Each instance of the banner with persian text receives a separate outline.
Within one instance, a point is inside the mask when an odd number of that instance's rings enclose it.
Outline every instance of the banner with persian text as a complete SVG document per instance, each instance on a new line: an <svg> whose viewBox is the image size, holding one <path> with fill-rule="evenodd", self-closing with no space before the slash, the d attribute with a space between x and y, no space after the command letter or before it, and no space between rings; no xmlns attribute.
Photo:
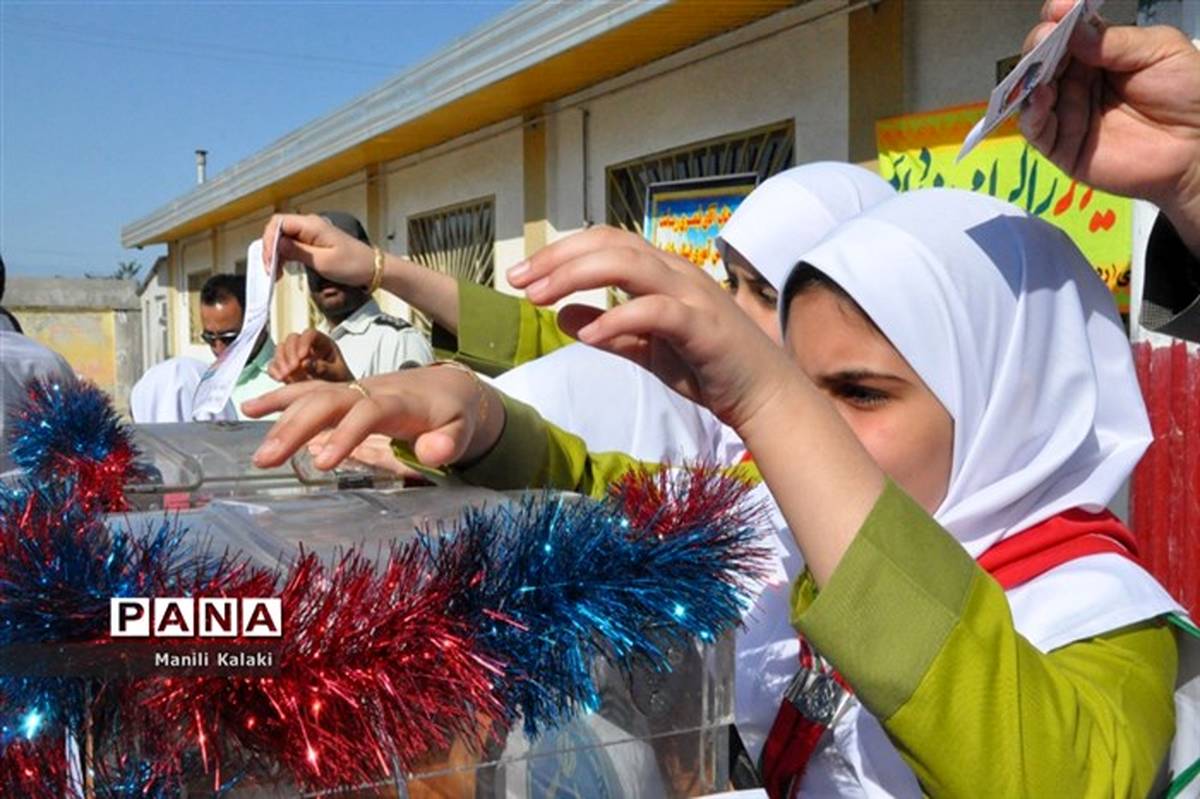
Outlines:
<svg viewBox="0 0 1200 799"><path fill-rule="evenodd" d="M1066 231L1111 290L1121 312L1128 313L1132 234L1132 201L1095 190L1069 177L1033 148L1019 133L1016 117L1007 121L957 165L954 159L968 130L983 116L987 104L981 103L878 120L876 127L880 174L900 191L941 186L969 189L1008 201Z"/></svg>

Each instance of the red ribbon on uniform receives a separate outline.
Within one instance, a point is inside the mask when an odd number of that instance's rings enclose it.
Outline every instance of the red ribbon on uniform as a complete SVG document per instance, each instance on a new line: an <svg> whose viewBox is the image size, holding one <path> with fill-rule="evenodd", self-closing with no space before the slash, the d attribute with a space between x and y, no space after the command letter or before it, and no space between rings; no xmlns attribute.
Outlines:
<svg viewBox="0 0 1200 799"><path fill-rule="evenodd" d="M771 799L787 799L797 790L807 765L825 733L836 721L849 699L852 689L801 637L800 642L800 670L789 687L765 743L760 763L763 786ZM1126 526L1111 511L1090 512L1078 508L1065 511L999 542L982 554L976 561L1006 590L1015 588L1063 564L1089 555L1113 553L1137 562L1137 542ZM841 690L835 696L831 685Z"/></svg>

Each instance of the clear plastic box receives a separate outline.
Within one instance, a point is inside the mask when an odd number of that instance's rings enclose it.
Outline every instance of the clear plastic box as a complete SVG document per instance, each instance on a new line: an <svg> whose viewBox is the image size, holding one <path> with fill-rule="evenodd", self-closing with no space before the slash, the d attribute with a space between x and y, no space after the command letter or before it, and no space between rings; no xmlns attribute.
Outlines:
<svg viewBox="0 0 1200 799"><path fill-rule="evenodd" d="M253 465L251 458L272 425L268 422L231 421L223 422L144 424L133 425L134 441L142 455L138 463L145 468L146 476L126 486L126 492L133 506L140 509L166 508L179 509L204 505L213 498L247 496L275 496L344 488L366 488L402 485L403 481L394 474L348 460L334 471L324 472L315 467L307 450L303 449L285 464L271 469L261 469Z"/></svg>
<svg viewBox="0 0 1200 799"><path fill-rule="evenodd" d="M461 797L475 799L551 797L697 797L728 788L729 754L728 730L733 718L733 634L713 644L673 649L669 653L672 670L664 673L642 668L625 674L600 661L594 666L602 698L601 708L531 742L516 727L501 745L481 754L459 746L379 785L352 787L328 795L360 797ZM401 487L387 475L355 467L330 474L316 471L303 453L288 466L270 470L256 470L249 459L262 439L266 423L235 423L137 426L137 442L155 478L128 488L135 507L146 509L112 516L112 524L136 529L162 519L160 507L178 508L178 520L199 540L208 540L216 550L240 551L263 565L275 565L304 549L326 558L353 545L370 554L386 551L387 542L454 523L466 506L490 506L511 501L517 496L469 486ZM258 783L239 786L233 797L298 796L295 785ZM367 483L388 488L357 488Z"/></svg>

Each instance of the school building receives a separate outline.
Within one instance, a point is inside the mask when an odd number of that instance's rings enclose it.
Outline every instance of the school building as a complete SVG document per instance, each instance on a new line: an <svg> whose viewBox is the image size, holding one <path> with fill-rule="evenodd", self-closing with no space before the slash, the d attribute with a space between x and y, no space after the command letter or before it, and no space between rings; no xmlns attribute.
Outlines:
<svg viewBox="0 0 1200 799"><path fill-rule="evenodd" d="M522 4L374 90L296 130L122 229L124 246L167 243L169 252L142 291L145 366L177 354L210 358L199 339L198 290L211 273L243 270L246 249L274 211L345 210L361 218L375 243L419 261L505 289L504 270L546 243L596 222L641 229L646 186L657 181L751 172L764 177L798 163L824 158L868 162L876 158L876 119L986 99L1001 65L1018 52L1025 34L1037 18L1041 0L650 0ZM271 323L275 340L312 322L302 274L288 274L278 287ZM1110 19L1134 19L1135 0L1111 0L1105 10ZM384 306L397 315L410 315L401 300L386 296Z"/></svg>

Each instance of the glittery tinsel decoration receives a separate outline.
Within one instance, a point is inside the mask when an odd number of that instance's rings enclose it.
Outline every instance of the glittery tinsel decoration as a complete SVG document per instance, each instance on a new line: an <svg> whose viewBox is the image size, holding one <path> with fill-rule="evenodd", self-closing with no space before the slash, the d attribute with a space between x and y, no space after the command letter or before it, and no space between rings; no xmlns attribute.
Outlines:
<svg viewBox="0 0 1200 799"><path fill-rule="evenodd" d="M430 571L427 549L414 543L395 547L382 565L352 552L328 567L310 552L291 565L281 590L285 630L278 649L278 673L254 677L203 677L151 681L142 687L141 704L155 721L157 731L168 730L201 751L205 768L219 783L224 760L251 769L255 762L277 762L307 790L361 784L385 778L461 738L479 749L492 723L505 712L494 689L502 665L478 653L473 630L451 613L453 584Z"/></svg>
<svg viewBox="0 0 1200 799"><path fill-rule="evenodd" d="M49 484L71 478L78 502L110 512L128 509L124 493L125 484L140 473L135 461L138 454L132 442L130 428L120 420L107 394L90 382L80 379L56 380L33 379L27 384L24 401L10 409L7 427L11 458L32 478Z"/></svg>

